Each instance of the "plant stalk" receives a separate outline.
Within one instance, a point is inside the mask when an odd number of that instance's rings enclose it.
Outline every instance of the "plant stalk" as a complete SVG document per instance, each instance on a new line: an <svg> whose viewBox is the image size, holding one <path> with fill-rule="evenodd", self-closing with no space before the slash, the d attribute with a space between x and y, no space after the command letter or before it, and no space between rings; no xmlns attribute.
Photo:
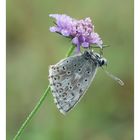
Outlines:
<svg viewBox="0 0 140 140"><path fill-rule="evenodd" d="M40 99L31 112L23 123L19 129L17 133L13 139L14 140L18 140L21 135L22 134L24 130L32 119L33 117L39 109L43 103L46 98L46 97L48 94L50 90L50 85L48 85L48 86L44 93L41 97ZM66 55L66 57L69 57L72 53L75 48L75 46L72 46L68 51Z"/></svg>

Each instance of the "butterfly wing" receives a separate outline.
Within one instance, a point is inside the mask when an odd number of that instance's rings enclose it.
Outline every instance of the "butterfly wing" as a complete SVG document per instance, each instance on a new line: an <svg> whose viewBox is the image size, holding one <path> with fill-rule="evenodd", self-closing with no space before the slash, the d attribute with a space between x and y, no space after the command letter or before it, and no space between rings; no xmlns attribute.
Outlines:
<svg viewBox="0 0 140 140"><path fill-rule="evenodd" d="M64 114L73 108L78 102L84 94L90 85L95 75L97 68L97 67L94 63L94 62L89 59L85 59L84 55L82 54L78 55L72 56L62 60L56 64L51 66L50 65L49 74L49 78L51 90L54 97L54 100L57 106L57 107L60 111L60 112Z"/></svg>

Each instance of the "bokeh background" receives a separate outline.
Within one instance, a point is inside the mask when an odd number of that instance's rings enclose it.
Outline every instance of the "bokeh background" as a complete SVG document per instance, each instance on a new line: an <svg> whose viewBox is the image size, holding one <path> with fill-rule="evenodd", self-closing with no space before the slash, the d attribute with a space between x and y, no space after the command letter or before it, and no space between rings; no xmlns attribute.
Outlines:
<svg viewBox="0 0 140 140"><path fill-rule="evenodd" d="M108 60L108 65L107 69L115 75L121 78L126 84L122 87L107 76L103 71L99 69L94 81L81 101L72 111L65 116L61 115L53 102L53 98L51 94L48 95L44 103L24 132L20 140L133 140L133 44L133 0L69 0L59 0L7 0L7 140L11 140L21 125L33 108L47 87L48 83L48 68L50 64L54 64L64 57L71 44L67 39L49 31L49 27L53 25L52 19L47 16L51 13L64 13L78 19L89 17L93 20L95 27L95 31L99 33L104 43L110 45L111 47L104 49L104 55Z"/></svg>

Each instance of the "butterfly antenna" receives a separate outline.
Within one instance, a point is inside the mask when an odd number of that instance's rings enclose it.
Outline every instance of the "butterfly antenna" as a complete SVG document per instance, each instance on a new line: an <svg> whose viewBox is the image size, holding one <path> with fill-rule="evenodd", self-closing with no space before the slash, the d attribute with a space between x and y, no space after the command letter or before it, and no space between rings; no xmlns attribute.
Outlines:
<svg viewBox="0 0 140 140"><path fill-rule="evenodd" d="M111 78L116 81L116 82L122 86L124 85L124 82L120 79L107 71L102 67L105 73Z"/></svg>

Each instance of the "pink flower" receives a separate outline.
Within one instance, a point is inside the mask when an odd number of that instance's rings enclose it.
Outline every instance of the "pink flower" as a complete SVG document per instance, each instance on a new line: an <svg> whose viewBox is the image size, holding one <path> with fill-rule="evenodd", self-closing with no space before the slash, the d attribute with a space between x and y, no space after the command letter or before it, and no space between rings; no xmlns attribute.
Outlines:
<svg viewBox="0 0 140 140"><path fill-rule="evenodd" d="M56 26L50 27L50 31L53 32L55 32L67 37L70 37L72 39L72 43L76 45L78 49L79 52L80 50L80 46L87 48L94 44L95 44L99 47L102 48L102 45L103 43L99 35L95 32L94 31L94 27L90 18L89 17L84 19L78 20L75 19L68 16L64 14L50 14L49 16L56 19Z"/></svg>

